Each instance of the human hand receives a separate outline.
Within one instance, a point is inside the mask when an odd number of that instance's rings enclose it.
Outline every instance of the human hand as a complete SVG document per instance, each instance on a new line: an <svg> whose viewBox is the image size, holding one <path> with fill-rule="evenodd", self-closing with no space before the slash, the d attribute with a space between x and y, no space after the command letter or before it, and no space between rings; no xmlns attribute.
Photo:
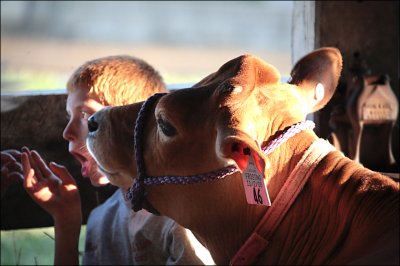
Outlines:
<svg viewBox="0 0 400 266"><path fill-rule="evenodd" d="M36 151L30 151L26 148L23 148L23 153L21 154L21 158L24 175L24 188L31 197L37 203L51 215L56 222L69 223L81 223L82 218L80 197L76 182L65 167L52 162L48 166Z"/></svg>
<svg viewBox="0 0 400 266"><path fill-rule="evenodd" d="M1 151L1 199L5 195L9 187L13 184L18 183L22 183L23 177L22 165L20 164L21 154L18 150L11 149Z"/></svg>

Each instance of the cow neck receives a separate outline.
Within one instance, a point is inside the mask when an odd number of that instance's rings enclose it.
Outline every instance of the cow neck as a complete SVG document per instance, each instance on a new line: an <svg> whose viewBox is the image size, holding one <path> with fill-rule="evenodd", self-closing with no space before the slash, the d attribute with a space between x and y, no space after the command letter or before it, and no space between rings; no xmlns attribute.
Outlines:
<svg viewBox="0 0 400 266"><path fill-rule="evenodd" d="M146 113L149 107L155 103L160 98L167 93L157 93L147 99L142 105L136 120L134 132L134 146L136 159L137 175L133 185L130 187L125 195L126 200L131 201L133 211L139 211L145 206L147 210L157 214L157 212L146 199L146 191L145 187L150 185L167 184L191 184L209 181L223 178L241 170L235 165L230 165L214 171L195 175L185 176L146 176L143 152L143 139L144 123L146 119ZM311 121L307 120L308 121L302 121L287 128L273 138L262 150L267 155L274 151L279 146L298 133L304 130L308 129L312 130L316 125Z"/></svg>
<svg viewBox="0 0 400 266"><path fill-rule="evenodd" d="M330 143L322 139L316 139L310 146L302 156L280 190L277 196L248 239L237 252L230 262L230 265L250 265L255 263L259 259L259 255L265 251L270 239L303 187L317 165L327 154L335 149Z"/></svg>

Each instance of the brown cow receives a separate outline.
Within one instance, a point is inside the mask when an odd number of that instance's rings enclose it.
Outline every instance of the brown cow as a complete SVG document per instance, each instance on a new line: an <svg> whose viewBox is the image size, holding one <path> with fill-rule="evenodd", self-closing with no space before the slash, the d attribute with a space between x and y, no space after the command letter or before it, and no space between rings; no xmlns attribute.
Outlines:
<svg viewBox="0 0 400 266"><path fill-rule="evenodd" d="M399 264L399 183L350 160L314 133L310 122L304 122L307 114L320 109L329 101L335 90L342 67L342 56L336 48L321 48L305 56L293 67L290 83L282 83L277 69L254 56L244 55L227 62L216 72L208 76L191 88L183 89L164 95L152 96L148 101L121 107L106 108L89 118L88 146L100 166L113 183L128 189L127 198L132 200L133 210L144 208L170 217L194 232L196 236L210 251L216 264Z"/></svg>

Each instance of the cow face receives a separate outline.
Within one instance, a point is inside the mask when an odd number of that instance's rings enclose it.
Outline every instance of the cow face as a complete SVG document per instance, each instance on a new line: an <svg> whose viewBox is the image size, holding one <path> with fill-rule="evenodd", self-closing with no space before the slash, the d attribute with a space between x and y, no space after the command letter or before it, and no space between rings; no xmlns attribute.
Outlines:
<svg viewBox="0 0 400 266"><path fill-rule="evenodd" d="M335 90L341 70L342 59L338 50L334 48L322 48L311 53L303 58L294 66L289 83L281 83L278 70L255 56L245 55L236 58L226 63L216 72L208 76L191 88L177 90L162 97L147 110L144 122L143 144L144 148L143 152L146 174L151 176L172 175L192 175L211 171L235 163L242 169L246 166L245 150L251 149L262 172L270 164L260 148L276 132L305 119L306 115L321 108L329 101ZM89 124L90 132L87 139L88 147L98 163L114 184L128 186L136 175L133 132L136 118L142 103L137 103L131 105L107 108L96 113L90 119Z"/></svg>

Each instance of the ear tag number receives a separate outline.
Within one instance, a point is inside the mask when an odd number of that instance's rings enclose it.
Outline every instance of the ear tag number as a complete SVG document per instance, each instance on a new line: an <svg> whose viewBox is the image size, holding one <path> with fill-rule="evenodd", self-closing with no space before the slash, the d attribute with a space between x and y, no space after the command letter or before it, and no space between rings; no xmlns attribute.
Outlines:
<svg viewBox="0 0 400 266"><path fill-rule="evenodd" d="M259 171L257 167L252 153L250 153L249 157L248 164L242 175L243 177L243 182L245 190L246 198L248 204L253 204L260 205L271 206L271 204L268 192L266 186L264 182L264 175Z"/></svg>

